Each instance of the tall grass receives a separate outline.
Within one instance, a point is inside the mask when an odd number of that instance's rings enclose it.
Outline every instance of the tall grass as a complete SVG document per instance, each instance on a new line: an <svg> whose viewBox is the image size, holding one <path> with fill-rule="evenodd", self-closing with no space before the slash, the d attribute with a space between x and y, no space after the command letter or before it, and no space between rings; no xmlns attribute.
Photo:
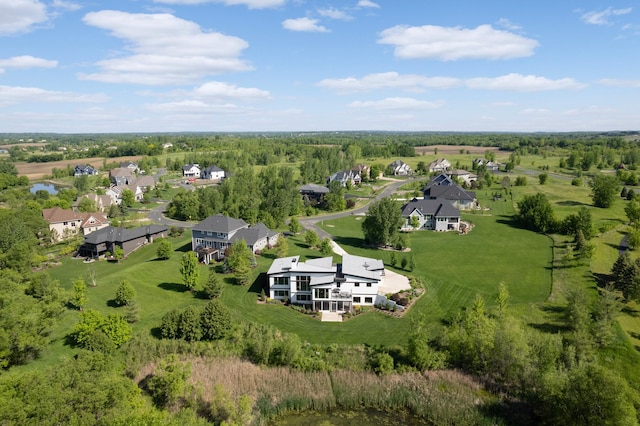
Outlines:
<svg viewBox="0 0 640 426"><path fill-rule="evenodd" d="M395 374L378 376L366 371L335 370L331 372L303 372L285 367L264 368L238 358L184 357L184 361L191 364L190 384L199 390L202 401L214 404L215 390L221 386L230 397L237 402L244 395L250 396L254 403L254 411L260 419L268 419L304 411L323 411L372 409L394 413L410 412L428 424L500 424L502 420L488 417L485 413L497 400L483 391L481 385L469 376L453 370ZM154 372L155 364L149 364L139 371L137 380L141 380Z"/></svg>

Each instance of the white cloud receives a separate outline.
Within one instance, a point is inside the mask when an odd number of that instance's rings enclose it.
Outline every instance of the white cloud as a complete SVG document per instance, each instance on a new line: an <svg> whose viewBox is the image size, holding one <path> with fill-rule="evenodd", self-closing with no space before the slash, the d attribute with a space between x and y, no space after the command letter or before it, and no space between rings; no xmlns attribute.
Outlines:
<svg viewBox="0 0 640 426"><path fill-rule="evenodd" d="M522 27L516 24L512 23L509 19L505 18L500 18L497 23L497 25L498 25L509 30L514 31L520 30L523 28Z"/></svg>
<svg viewBox="0 0 640 426"><path fill-rule="evenodd" d="M553 80L543 77L532 75L523 75L515 73L502 76L489 78L485 77L473 78L465 80L466 86L473 89L498 90L502 90L524 92L548 91L557 90L572 90L584 88L586 86L578 82L571 78L565 78L557 80Z"/></svg>
<svg viewBox="0 0 640 426"><path fill-rule="evenodd" d="M611 79L602 79L598 82L603 85L617 87L625 87L640 88L640 80L631 80Z"/></svg>
<svg viewBox="0 0 640 426"><path fill-rule="evenodd" d="M339 79L325 79L317 83L318 86L327 88L335 91L339 93L365 92L375 90L394 88L412 91L418 91L430 88L448 88L460 85L460 80L452 77L430 77L413 74L399 74L395 72L368 74L361 78L357 78L351 77Z"/></svg>
<svg viewBox="0 0 640 426"><path fill-rule="evenodd" d="M82 6L80 4L69 1L59 0L54 0L51 5L55 8L62 9L70 11L75 11L81 9Z"/></svg>
<svg viewBox="0 0 640 426"><path fill-rule="evenodd" d="M282 22L283 28L291 31L312 32L328 32L330 31L326 28L316 23L320 22L316 19L313 19L305 17L302 18L288 19Z"/></svg>
<svg viewBox="0 0 640 426"><path fill-rule="evenodd" d="M491 25L481 25L474 29L468 29L457 27L446 27L427 25L421 27L395 26L382 31L377 43L395 45L394 56L407 59L430 58L448 61L464 59L506 59L531 56L535 48L539 45L537 41L506 31L494 29Z"/></svg>
<svg viewBox="0 0 640 426"><path fill-rule="evenodd" d="M190 113L200 113L233 114L243 110L236 105L230 103L218 104L213 104L198 100L182 100L180 101L147 105L146 109L156 112L185 114Z"/></svg>
<svg viewBox="0 0 640 426"><path fill-rule="evenodd" d="M0 35L17 33L29 31L33 25L45 22L48 18L46 6L43 2L36 0L5 0L0 2Z"/></svg>
<svg viewBox="0 0 640 426"><path fill-rule="evenodd" d="M391 97L380 100L374 101L356 101L349 104L349 107L354 108L362 108L380 110L414 110L435 109L442 106L442 102L435 102L423 101L412 98L400 97Z"/></svg>
<svg viewBox="0 0 640 426"><path fill-rule="evenodd" d="M249 66L239 58L242 50L249 46L242 38L202 30L196 23L178 18L169 14L134 14L123 12L106 10L104 11L88 13L83 19L86 24L111 31L113 36L127 41L127 50L133 51L133 55L100 61L96 64L101 68L103 72L79 75L83 79L117 83L129 83L155 85L186 84L207 75L248 70Z"/></svg>
<svg viewBox="0 0 640 426"><path fill-rule="evenodd" d="M610 24L608 17L615 16L631 13L632 8L618 9L613 9L610 7L602 11L592 11L584 13L581 18L585 23L595 25L606 25Z"/></svg>
<svg viewBox="0 0 640 426"><path fill-rule="evenodd" d="M20 56L12 57L8 59L0 59L0 70L8 68L26 69L31 68L54 68L58 66L58 62L54 60L48 60L31 56L29 55Z"/></svg>
<svg viewBox="0 0 640 426"><path fill-rule="evenodd" d="M359 7L375 8L379 8L381 7L377 4L369 0L359 0L358 4L356 5Z"/></svg>
<svg viewBox="0 0 640 426"><path fill-rule="evenodd" d="M326 9L318 9L317 11L319 15L332 19L338 20L342 20L347 21L354 18L345 12L331 7Z"/></svg>
<svg viewBox="0 0 640 426"><path fill-rule="evenodd" d="M31 87L22 87L0 86L0 106L4 106L22 103L38 103L47 102L66 103L70 102L93 103L104 102L108 100L107 96L103 94L86 94L70 92L55 91L51 91L39 88Z"/></svg>
<svg viewBox="0 0 640 426"><path fill-rule="evenodd" d="M285 4L286 0L153 0L157 3L169 4L184 5L195 5L209 3L220 3L231 6L236 5L246 5L250 9L262 9L280 6Z"/></svg>
<svg viewBox="0 0 640 426"><path fill-rule="evenodd" d="M235 99L247 101L265 100L270 98L270 92L255 88L246 88L222 82L212 81L204 84L194 89L192 93L194 97L212 99Z"/></svg>

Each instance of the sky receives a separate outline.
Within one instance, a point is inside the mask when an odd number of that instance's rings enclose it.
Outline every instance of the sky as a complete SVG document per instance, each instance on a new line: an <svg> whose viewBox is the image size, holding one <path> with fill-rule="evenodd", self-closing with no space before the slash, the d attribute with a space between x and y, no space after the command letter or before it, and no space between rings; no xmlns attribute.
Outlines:
<svg viewBox="0 0 640 426"><path fill-rule="evenodd" d="M25 132L84 133L155 132L388 131L537 132L636 130L640 129L640 5L637 1L545 0L536 1L490 0L178 0L0 0L0 133Z"/></svg>

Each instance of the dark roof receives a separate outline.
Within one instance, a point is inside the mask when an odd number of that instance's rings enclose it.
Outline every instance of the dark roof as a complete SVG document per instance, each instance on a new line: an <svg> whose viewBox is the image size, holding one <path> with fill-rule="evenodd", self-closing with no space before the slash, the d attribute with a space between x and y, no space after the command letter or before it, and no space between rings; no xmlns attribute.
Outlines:
<svg viewBox="0 0 640 426"><path fill-rule="evenodd" d="M206 168L203 170L207 173L225 171L219 167L215 165L211 165Z"/></svg>
<svg viewBox="0 0 640 426"><path fill-rule="evenodd" d="M237 230L248 227L248 225L244 220L232 218L221 214L217 214L208 217L193 227L192 229L202 231L225 233L230 233Z"/></svg>
<svg viewBox="0 0 640 426"><path fill-rule="evenodd" d="M132 229L128 229L117 227L109 226L91 233L85 236L84 242L95 245L106 242L124 242L133 240L148 235L153 235L167 231L168 227L161 225L148 225Z"/></svg>
<svg viewBox="0 0 640 426"><path fill-rule="evenodd" d="M330 192L329 188L319 185L311 183L299 187L299 192L304 193L311 193L326 194Z"/></svg>
<svg viewBox="0 0 640 426"><path fill-rule="evenodd" d="M455 184L451 177L444 173L440 173L439 175L430 180L426 187L427 189L435 185L441 185L450 186Z"/></svg>
<svg viewBox="0 0 640 426"><path fill-rule="evenodd" d="M413 211L417 209L424 215L431 215L437 217L460 217L460 213L458 209L452 205L449 201L441 199L425 199L417 200L415 199L402 206L402 216L409 216Z"/></svg>
<svg viewBox="0 0 640 426"><path fill-rule="evenodd" d="M430 198L435 199L442 198L448 200L469 201L473 201L477 198L475 192L471 191L467 191L456 185L450 186L438 185L434 185L429 188L425 192Z"/></svg>
<svg viewBox="0 0 640 426"><path fill-rule="evenodd" d="M187 164L183 166L182 169L184 171L190 170L192 167L196 167L199 168L199 165L197 164Z"/></svg>
<svg viewBox="0 0 640 426"><path fill-rule="evenodd" d="M275 236L279 232L273 231L268 228L262 223L256 223L250 227L238 230L230 240L232 242L244 239L248 246L252 246L260 240L265 238L269 238Z"/></svg>

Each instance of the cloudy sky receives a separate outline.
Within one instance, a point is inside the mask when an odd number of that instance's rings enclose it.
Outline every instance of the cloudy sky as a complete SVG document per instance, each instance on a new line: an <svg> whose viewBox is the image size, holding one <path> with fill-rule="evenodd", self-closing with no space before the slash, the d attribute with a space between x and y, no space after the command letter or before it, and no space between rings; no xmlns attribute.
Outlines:
<svg viewBox="0 0 640 426"><path fill-rule="evenodd" d="M430 131L580 131L635 130L640 129L640 6L635 2L576 0L526 2L509 0L332 0L0 0L0 132L52 132L287 131L369 130Z"/></svg>

